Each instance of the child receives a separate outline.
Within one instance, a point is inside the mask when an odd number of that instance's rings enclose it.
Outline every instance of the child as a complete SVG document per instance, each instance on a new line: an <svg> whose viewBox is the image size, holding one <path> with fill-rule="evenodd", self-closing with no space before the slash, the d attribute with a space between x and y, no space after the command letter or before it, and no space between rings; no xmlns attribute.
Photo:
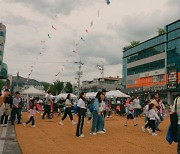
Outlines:
<svg viewBox="0 0 180 154"><path fill-rule="evenodd" d="M137 124L134 119L134 109L133 102L134 101L130 100L128 106L126 107L127 119L124 124L124 126L127 126L127 123L129 119L134 120L132 121L134 126L137 126Z"/></svg>
<svg viewBox="0 0 180 154"><path fill-rule="evenodd" d="M25 123L22 124L25 126L32 121L32 127L36 127L35 124L34 116L36 113L40 113L36 110L36 106L32 106L34 107L30 107L32 108L28 111L29 115L28 116L29 120Z"/></svg>
<svg viewBox="0 0 180 154"><path fill-rule="evenodd" d="M149 127L153 130L148 132L153 134L151 135L153 136L157 136L157 134L155 132L155 122L157 118L160 122L160 119L158 115L157 114L155 108L156 110L156 106L155 105L151 103L149 106L148 116L149 120L145 127L145 128Z"/></svg>

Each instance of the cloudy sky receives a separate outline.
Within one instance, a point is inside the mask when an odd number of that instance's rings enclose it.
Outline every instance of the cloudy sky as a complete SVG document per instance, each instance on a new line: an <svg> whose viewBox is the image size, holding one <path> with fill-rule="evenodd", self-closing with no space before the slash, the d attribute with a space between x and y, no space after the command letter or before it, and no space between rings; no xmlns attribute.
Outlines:
<svg viewBox="0 0 180 154"><path fill-rule="evenodd" d="M90 80L101 76L100 71L96 68L97 64L103 64L105 69L104 76L122 76L122 47L127 45L132 41L143 41L157 35L157 28L165 28L163 26L180 18L180 5L179 0L109 0L111 1L110 5L107 5L105 0L0 0L0 22L6 25L7 30L6 37L6 41L4 55L4 62L8 64L8 73L14 75L19 72L22 77L28 77L30 73L30 77L39 81L43 81L52 82L56 80L76 82L76 73L78 70L78 65L74 63L81 59L84 64L82 68L83 73L82 80ZM92 21L94 25L90 25Z"/></svg>

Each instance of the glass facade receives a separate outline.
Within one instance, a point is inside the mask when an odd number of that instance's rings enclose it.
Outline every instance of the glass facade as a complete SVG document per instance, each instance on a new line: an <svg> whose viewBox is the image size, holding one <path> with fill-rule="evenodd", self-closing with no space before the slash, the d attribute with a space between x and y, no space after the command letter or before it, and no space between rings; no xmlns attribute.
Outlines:
<svg viewBox="0 0 180 154"><path fill-rule="evenodd" d="M177 72L179 72L180 74L180 20L178 20L165 26L165 34L157 36L146 41L141 43L138 45L130 49L123 51L123 73L122 78L124 87L126 87L126 80L129 85L137 84L136 83L135 79L131 80L127 80L127 76L132 75L138 74L155 70L166 68L166 72L163 74L167 74L168 73L170 68L175 67L177 68ZM137 66L132 66L131 68L127 68L127 64L129 64L133 62L137 62L140 60L157 55L164 52L166 52L167 58L155 59L157 60L153 61L153 58L151 62L144 63ZM153 78L153 82L157 82L164 81L164 77L163 79L161 74L158 77L154 75ZM179 90L180 88L180 83L178 86ZM180 76L179 78L179 84L180 82Z"/></svg>
<svg viewBox="0 0 180 154"><path fill-rule="evenodd" d="M145 72L156 70L161 69L165 67L165 59L160 59L162 60L155 61L141 65L134 67L128 68L127 71L127 75L132 75Z"/></svg>

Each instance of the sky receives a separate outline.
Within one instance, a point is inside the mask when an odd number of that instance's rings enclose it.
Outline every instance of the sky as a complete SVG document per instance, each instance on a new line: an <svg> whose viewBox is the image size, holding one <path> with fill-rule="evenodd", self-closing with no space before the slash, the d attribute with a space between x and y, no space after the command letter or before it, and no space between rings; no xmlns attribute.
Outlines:
<svg viewBox="0 0 180 154"><path fill-rule="evenodd" d="M142 42L157 35L157 29L162 28L166 25L180 18L180 5L179 0L110 0L111 4L107 5L106 0L0 0L0 20L6 27L6 40L3 61L8 64L8 73L15 76L18 71L20 76L27 77L41 81L45 81L51 83L57 80L75 83L77 82L77 78L78 64L74 63L81 59L83 64L81 69L83 73L80 81L90 80L101 77L100 71L97 67L97 65L104 65L104 76L118 76L122 77L122 48L134 41L138 41Z"/></svg>

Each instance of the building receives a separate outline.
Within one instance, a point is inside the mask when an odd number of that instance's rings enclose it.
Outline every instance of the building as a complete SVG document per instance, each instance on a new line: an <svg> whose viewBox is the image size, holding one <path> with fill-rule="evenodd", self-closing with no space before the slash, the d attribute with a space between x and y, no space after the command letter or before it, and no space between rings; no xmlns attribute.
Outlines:
<svg viewBox="0 0 180 154"><path fill-rule="evenodd" d="M113 90L122 89L122 78L116 77L107 77L103 78L98 78L94 79L91 81L83 81L82 84L82 91L87 92L96 92L102 89L105 89L107 91Z"/></svg>
<svg viewBox="0 0 180 154"><path fill-rule="evenodd" d="M7 74L8 69L7 64L3 63L4 48L5 44L6 36L6 26L1 23L0 24L0 79L7 79L8 75L7 76L8 72Z"/></svg>
<svg viewBox="0 0 180 154"><path fill-rule="evenodd" d="M172 103L173 97L180 89L180 20L178 20L165 26L165 33L145 41L134 47L127 50L123 51L123 76L122 83L125 88L126 92L130 94L138 94L142 93L150 95L151 94L158 90L160 94L167 98L167 103Z"/></svg>

